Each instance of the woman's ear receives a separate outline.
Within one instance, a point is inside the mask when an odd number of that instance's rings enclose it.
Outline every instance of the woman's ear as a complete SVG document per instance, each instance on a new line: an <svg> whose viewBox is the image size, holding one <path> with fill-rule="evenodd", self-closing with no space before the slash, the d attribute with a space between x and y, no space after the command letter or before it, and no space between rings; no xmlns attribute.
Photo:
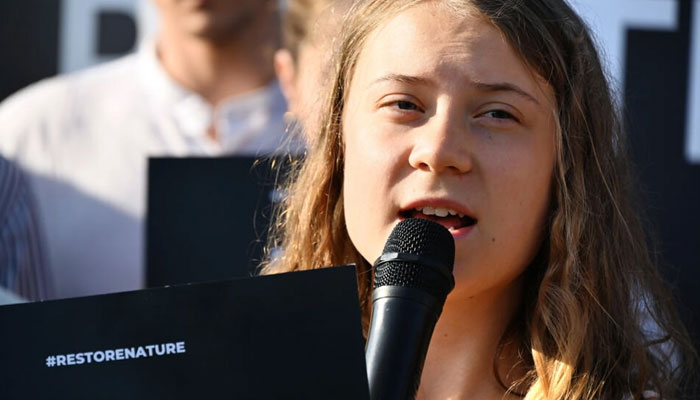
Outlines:
<svg viewBox="0 0 700 400"><path fill-rule="evenodd" d="M296 114L298 98L296 82L297 74L294 60L289 50L285 49L280 49L275 52L274 59L274 68L277 76L280 83L281 89L287 101L289 111Z"/></svg>

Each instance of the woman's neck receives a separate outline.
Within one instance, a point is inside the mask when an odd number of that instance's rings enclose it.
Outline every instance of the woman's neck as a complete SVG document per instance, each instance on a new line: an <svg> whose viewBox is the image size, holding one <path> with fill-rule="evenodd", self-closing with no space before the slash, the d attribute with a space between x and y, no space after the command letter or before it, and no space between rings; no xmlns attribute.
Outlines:
<svg viewBox="0 0 700 400"><path fill-rule="evenodd" d="M499 343L520 304L522 285L521 277L507 287L497 288L471 297L453 293L449 295L434 331L425 362L417 400L476 399L503 399L505 391L498 381L494 373L494 358L499 354L499 372L507 385L511 380L504 377L516 363L512 347L499 352Z"/></svg>
<svg viewBox="0 0 700 400"><path fill-rule="evenodd" d="M248 35L222 43L187 34L165 25L158 40L158 56L164 68L175 81L199 94L213 106L230 97L248 92L269 84L275 78L272 59L278 44L275 36L271 33L261 31L256 35Z"/></svg>

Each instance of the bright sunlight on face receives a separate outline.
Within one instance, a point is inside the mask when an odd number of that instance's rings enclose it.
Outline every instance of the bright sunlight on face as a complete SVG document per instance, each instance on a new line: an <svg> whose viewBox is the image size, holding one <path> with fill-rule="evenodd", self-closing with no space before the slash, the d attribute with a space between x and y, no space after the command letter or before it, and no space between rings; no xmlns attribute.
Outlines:
<svg viewBox="0 0 700 400"><path fill-rule="evenodd" d="M407 217L428 218L439 222L451 230L456 244L455 276L457 285L450 297L499 296L512 291L516 279L531 261L539 247L550 199L550 187L555 156L554 95L546 82L528 69L496 28L478 15L458 17L439 4L425 3L404 11L378 27L369 37L360 54L349 91L342 124L345 149L344 204L348 231L353 244L370 263L380 254L383 244L395 224Z"/></svg>

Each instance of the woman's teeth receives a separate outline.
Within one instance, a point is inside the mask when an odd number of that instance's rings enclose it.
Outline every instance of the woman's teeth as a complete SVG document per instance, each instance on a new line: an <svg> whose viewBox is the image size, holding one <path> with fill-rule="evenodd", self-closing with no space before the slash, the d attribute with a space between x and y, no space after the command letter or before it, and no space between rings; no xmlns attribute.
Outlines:
<svg viewBox="0 0 700 400"><path fill-rule="evenodd" d="M451 209L442 207L424 206L426 207L418 207L402 213L404 217L424 218L432 220L441 224L450 230L455 230L467 226L471 226L477 223L476 219Z"/></svg>
<svg viewBox="0 0 700 400"><path fill-rule="evenodd" d="M449 215L453 216L456 215L463 219L464 214L458 212L447 208L425 206L427 207L422 207L416 208L416 210L426 215L432 215L440 217L445 217Z"/></svg>

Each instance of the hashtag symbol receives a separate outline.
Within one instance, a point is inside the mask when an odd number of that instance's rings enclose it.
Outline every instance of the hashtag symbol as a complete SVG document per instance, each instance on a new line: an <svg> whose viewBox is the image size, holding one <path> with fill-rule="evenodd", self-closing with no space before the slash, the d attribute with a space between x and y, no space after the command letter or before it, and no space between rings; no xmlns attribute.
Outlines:
<svg viewBox="0 0 700 400"><path fill-rule="evenodd" d="M46 358L46 363L47 367L54 367L55 365L55 356L50 356Z"/></svg>

